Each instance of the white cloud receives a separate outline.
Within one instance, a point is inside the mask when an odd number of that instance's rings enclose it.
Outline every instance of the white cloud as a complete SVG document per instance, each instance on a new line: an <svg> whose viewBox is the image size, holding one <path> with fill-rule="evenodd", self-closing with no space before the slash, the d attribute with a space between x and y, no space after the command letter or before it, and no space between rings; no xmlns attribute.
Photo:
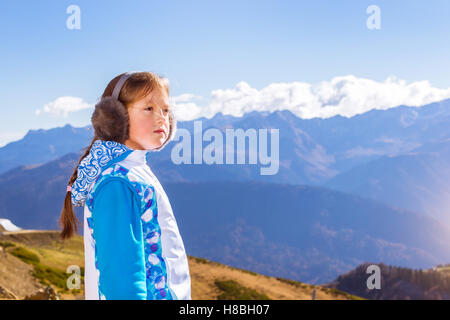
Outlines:
<svg viewBox="0 0 450 320"><path fill-rule="evenodd" d="M192 94L182 94L182 95L171 97L171 99L174 103L178 103L187 102L192 100L196 100L203 99L203 97Z"/></svg>
<svg viewBox="0 0 450 320"><path fill-rule="evenodd" d="M237 116L253 111L264 111L289 110L300 117L306 119L317 117L326 118L338 115L349 117L366 112L372 109L387 109L401 105L418 106L450 98L450 88L442 89L432 87L429 81L419 81L408 84L403 80L391 76L382 82L357 77L350 75L334 78L329 81L324 81L317 84L312 84L304 82L273 83L260 90L253 88L247 83L243 81L237 83L235 87L230 89L220 89L212 91L208 103L200 104L193 100L198 100L202 97L187 94L172 98L175 103L175 113L178 119L182 121L192 120L202 116L210 118L220 111L226 114Z"/></svg>
<svg viewBox="0 0 450 320"><path fill-rule="evenodd" d="M289 110L301 118L308 119L316 117L326 118L338 115L349 117L366 112L373 109L387 109L401 105L418 106L450 98L450 88L442 89L432 87L429 81L419 81L408 84L403 80L392 77L380 82L348 75L335 78L315 84L303 82L289 82L273 83L259 90L251 87L248 83L242 81L236 84L234 88L212 90L209 99L189 93L170 97L171 102L174 106L174 112L178 120L186 121L204 117L210 118L219 112L230 115L239 116L252 111L262 111ZM37 115L44 112L65 117L70 113L94 107L88 103L77 97L64 96L46 104L42 109L35 110Z"/></svg>
<svg viewBox="0 0 450 320"><path fill-rule="evenodd" d="M58 98L55 100L44 105L42 109L35 110L35 114L38 115L44 112L60 116L68 117L67 116L69 113L91 108L94 106L86 102L81 98L68 96L64 96Z"/></svg>

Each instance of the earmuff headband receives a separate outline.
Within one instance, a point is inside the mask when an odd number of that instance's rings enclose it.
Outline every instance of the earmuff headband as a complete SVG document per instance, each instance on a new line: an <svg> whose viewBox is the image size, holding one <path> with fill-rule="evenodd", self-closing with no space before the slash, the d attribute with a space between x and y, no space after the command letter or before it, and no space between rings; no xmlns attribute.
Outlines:
<svg viewBox="0 0 450 320"><path fill-rule="evenodd" d="M127 79L133 74L138 72L140 71L134 71L130 72L127 72L122 75L116 84L113 91L112 96L114 99L118 100L119 95L122 87Z"/></svg>

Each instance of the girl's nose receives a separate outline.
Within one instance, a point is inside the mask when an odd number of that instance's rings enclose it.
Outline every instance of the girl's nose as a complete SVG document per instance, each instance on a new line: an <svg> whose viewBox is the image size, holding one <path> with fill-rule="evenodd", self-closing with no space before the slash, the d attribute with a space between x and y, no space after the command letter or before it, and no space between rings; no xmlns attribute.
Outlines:
<svg viewBox="0 0 450 320"><path fill-rule="evenodd" d="M164 114L163 110L160 108L158 108L156 113L161 117L164 118L165 115Z"/></svg>
<svg viewBox="0 0 450 320"><path fill-rule="evenodd" d="M159 110L155 112L156 116L156 118L157 122L161 124L164 123L164 122L166 118L162 109L157 109Z"/></svg>

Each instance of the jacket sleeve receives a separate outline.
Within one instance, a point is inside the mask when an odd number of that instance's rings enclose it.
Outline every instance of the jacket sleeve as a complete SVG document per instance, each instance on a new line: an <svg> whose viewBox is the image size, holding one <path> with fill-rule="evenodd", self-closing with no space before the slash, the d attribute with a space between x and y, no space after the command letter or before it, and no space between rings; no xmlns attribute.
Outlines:
<svg viewBox="0 0 450 320"><path fill-rule="evenodd" d="M92 214L94 223L93 236L95 240L97 261L99 272L99 289L106 299L138 300L147 298L145 258L139 202L130 184L119 179L111 179L103 182L97 187Z"/></svg>

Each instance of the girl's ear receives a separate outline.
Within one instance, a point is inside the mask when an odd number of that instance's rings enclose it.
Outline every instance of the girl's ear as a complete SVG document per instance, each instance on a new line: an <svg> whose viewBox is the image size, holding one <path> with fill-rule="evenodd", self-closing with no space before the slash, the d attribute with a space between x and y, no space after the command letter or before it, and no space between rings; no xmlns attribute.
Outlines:
<svg viewBox="0 0 450 320"><path fill-rule="evenodd" d="M101 99L96 105L91 119L95 134L98 139L115 141L121 143L125 143L129 136L129 118L126 106L118 100L109 96Z"/></svg>

